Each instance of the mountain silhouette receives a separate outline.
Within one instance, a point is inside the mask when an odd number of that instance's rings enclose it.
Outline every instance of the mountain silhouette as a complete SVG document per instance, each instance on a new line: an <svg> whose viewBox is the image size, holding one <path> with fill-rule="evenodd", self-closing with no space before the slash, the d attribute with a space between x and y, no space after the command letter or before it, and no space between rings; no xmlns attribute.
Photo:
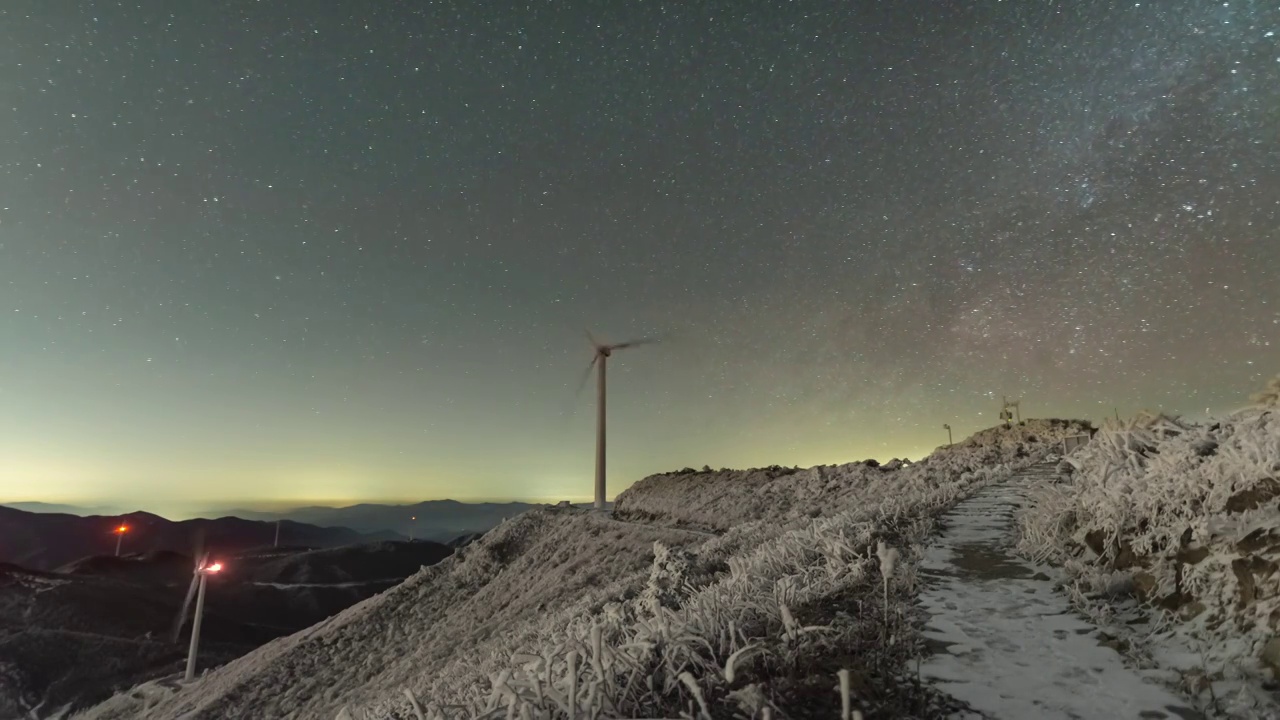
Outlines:
<svg viewBox="0 0 1280 720"><path fill-rule="evenodd" d="M0 506L0 562L12 563L29 569L49 571L90 556L114 556L117 539L115 529L124 524L127 530L120 545L122 554L130 555L168 552L191 555L199 542L206 549L218 553L238 553L253 548L270 547L275 539L275 522L228 517L174 521L150 513L139 511L117 516L78 516L61 513L34 513ZM293 547L326 548L385 540L403 539L393 532L362 533L345 527L324 527L283 519L280 528L280 542Z"/></svg>

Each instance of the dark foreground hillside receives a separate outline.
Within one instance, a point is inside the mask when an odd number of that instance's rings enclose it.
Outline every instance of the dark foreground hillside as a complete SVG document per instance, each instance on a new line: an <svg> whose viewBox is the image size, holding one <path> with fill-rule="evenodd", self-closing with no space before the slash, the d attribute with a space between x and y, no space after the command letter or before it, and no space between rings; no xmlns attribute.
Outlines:
<svg viewBox="0 0 1280 720"><path fill-rule="evenodd" d="M343 507L308 506L278 512L265 512L241 509L231 509L220 512L225 515L274 522L278 519L326 527L343 527L366 533L390 531L408 537L444 542L473 533L482 533L509 519L540 506L521 502L499 503L476 503L451 500L433 500L410 504L383 504L365 503Z"/></svg>
<svg viewBox="0 0 1280 720"><path fill-rule="evenodd" d="M175 643L170 636L190 586L192 559L177 553L163 552L132 556L85 558L53 572L31 570L10 564L0 565L0 718L55 717L59 712L92 704L118 691L158 677L176 675L185 667L189 620ZM428 542L388 542L326 549L282 549L221 556L227 571L209 578L199 664L202 669L223 664L271 640L301 630L394 585L426 565L433 564L453 553L450 547Z"/></svg>

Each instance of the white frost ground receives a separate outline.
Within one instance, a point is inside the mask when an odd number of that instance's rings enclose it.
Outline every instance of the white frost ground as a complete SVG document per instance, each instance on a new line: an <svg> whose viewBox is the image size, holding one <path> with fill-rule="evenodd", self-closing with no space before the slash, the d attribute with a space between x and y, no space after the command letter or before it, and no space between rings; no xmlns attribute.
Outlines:
<svg viewBox="0 0 1280 720"><path fill-rule="evenodd" d="M1200 716L1187 703L1124 664L1118 652L1099 644L1098 628L1075 614L1050 577L1056 571L1015 558L1011 550L1014 509L1026 503L1027 484L1052 472L1052 464L1027 470L1005 483L987 487L945 514L942 535L926 552L919 571L926 579L920 598L932 616L924 634L939 650L921 666L921 672L945 692L996 718L1188 718Z"/></svg>

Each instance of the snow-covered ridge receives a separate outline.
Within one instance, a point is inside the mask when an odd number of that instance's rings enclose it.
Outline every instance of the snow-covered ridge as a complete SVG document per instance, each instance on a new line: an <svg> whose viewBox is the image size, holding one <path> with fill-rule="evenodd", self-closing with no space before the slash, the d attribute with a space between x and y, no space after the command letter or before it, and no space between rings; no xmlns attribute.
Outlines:
<svg viewBox="0 0 1280 720"><path fill-rule="evenodd" d="M776 524L836 515L858 504L879 500L886 492L952 481L960 475L1028 457L1029 449L1056 447L1064 438L1091 431L1088 423L1060 420L1029 420L1015 427L987 429L949 448L941 448L915 466L907 460L893 460L882 465L874 461L867 461L802 469L776 466L749 470L686 470L649 476L617 496L614 515L620 519L721 531L748 522L767 518Z"/></svg>
<svg viewBox="0 0 1280 720"><path fill-rule="evenodd" d="M1126 423L1107 423L1090 442L1064 459L1072 472L1067 483L1042 488L1035 506L1021 518L1023 553L1064 565L1078 580L1084 593L1097 593L1111 600L1103 609L1123 606L1129 598L1148 605L1158 621L1146 639L1159 655L1158 645L1195 649L1182 679L1184 689L1208 698L1212 681L1233 678L1255 686L1269 676L1280 677L1280 411L1274 399L1279 383L1272 382L1270 401L1259 395L1259 405L1202 426L1161 415L1143 414Z"/></svg>
<svg viewBox="0 0 1280 720"><path fill-rule="evenodd" d="M148 701L125 694L83 715L92 718L338 717L369 718L450 717L551 717L574 705L579 717L673 717L716 710L754 712L763 707L822 707L839 714L841 697L831 692L840 669L875 691L860 694L856 707L875 716L895 715L906 693L917 703L932 696L903 677L901 662L916 651L905 617L919 543L932 532L932 514L1016 468L1034 463L1083 426L1076 423L1030 421L1023 426L986 432L915 463L884 471L858 463L770 477L767 471L728 472L684 486L665 475L647 479L619 499L622 520L571 508L542 508L514 518L437 565L307 631L269 644L142 711ZM902 549L903 557L884 586L874 548L882 540ZM764 486L785 511L738 502ZM717 535L671 527L681 522L718 531ZM888 616L881 596L891 596ZM694 508L677 517L674 508Z"/></svg>

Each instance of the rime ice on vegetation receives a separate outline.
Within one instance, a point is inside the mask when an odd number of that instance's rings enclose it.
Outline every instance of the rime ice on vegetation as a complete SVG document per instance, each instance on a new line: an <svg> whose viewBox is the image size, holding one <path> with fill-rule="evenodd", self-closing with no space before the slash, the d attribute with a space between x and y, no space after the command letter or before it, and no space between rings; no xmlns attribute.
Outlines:
<svg viewBox="0 0 1280 720"><path fill-rule="evenodd" d="M1122 619L1144 618L1130 638L1138 653L1169 667L1170 679L1201 698L1252 717L1257 715L1257 687L1280 676L1280 415L1275 408L1280 382L1275 380L1254 401L1258 404L1201 425L1158 414L1142 414L1127 422L1108 422L1090 442L1065 458L1072 468L1068 481L1039 488L1036 505L1021 517L1021 551L1034 558L1061 564L1075 577L1087 610Z"/></svg>

